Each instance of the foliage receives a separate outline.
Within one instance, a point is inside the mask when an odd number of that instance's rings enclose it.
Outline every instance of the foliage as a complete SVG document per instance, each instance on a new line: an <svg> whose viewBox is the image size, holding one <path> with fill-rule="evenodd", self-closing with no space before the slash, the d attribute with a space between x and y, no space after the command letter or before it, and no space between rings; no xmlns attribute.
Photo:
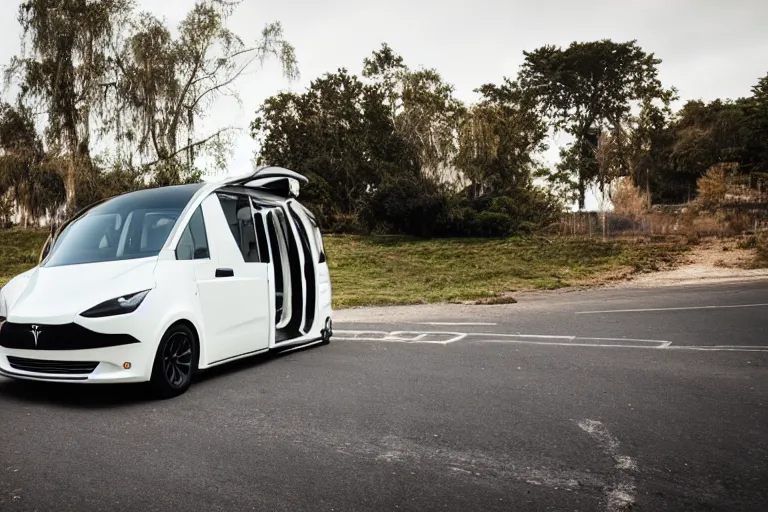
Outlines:
<svg viewBox="0 0 768 512"><path fill-rule="evenodd" d="M126 185L122 176L115 191L102 187L116 176L111 171L117 167L131 182L129 189L138 183L151 186L177 183L199 178L198 159L204 157L223 167L230 146L232 126L221 127L212 133L198 134L195 128L223 95L238 99L235 81L255 64L273 56L279 60L288 79L297 77L295 50L284 38L280 23L267 23L258 40L249 44L225 26L240 1L218 0L198 0L178 27L175 37L165 22L147 13L137 12L133 0L23 0L17 17L22 29L21 51L6 70L6 83L19 86L18 108L44 113L45 157L64 178L68 214L89 203L95 197L112 194ZM38 180L53 183L50 172ZM16 196L16 201L29 203L32 199Z"/></svg>
<svg viewBox="0 0 768 512"><path fill-rule="evenodd" d="M611 199L616 213L636 221L640 219L641 215L647 211L648 203L648 196L638 187L634 183L632 179L628 177L619 181L616 187L612 192Z"/></svg>
<svg viewBox="0 0 768 512"><path fill-rule="evenodd" d="M725 200L727 189L727 176L732 173L738 167L732 163L715 164L700 178L697 180L698 200L702 208L707 209L712 209L722 204Z"/></svg>
<svg viewBox="0 0 768 512"><path fill-rule="evenodd" d="M603 186L612 176L605 175L596 161L597 142L604 129L618 131L621 122L630 114L633 103L657 100L668 103L675 92L664 90L657 76L660 60L642 50L635 41L617 43L607 39L593 42L575 42L564 49L550 44L529 52L523 52L525 59L518 75L522 88L537 101L543 113L547 115L556 129L563 131L574 137L575 142L564 154L560 170L575 177L580 209L584 207L585 191L588 184L596 182Z"/></svg>
<svg viewBox="0 0 768 512"><path fill-rule="evenodd" d="M597 184L618 208L639 216L651 203L682 202L700 195L699 207L716 208L723 197L718 175L725 164L740 182L763 191L768 163L768 74L756 81L748 97L688 102L676 113L670 107L677 91L660 83L657 69L661 60L632 41L603 40L574 42L565 47L546 45L526 53L516 77L479 85L477 102L464 104L436 68L411 66L385 42L363 60L359 75L342 68L313 79L304 91L276 93L261 104L249 129L260 145L253 164L286 166L310 178L300 194L326 232L407 234L423 237L501 237L535 232L554 223L566 204L576 201L583 207L587 187ZM201 175L225 171L237 127L229 125L202 128L202 121L225 97L238 101L238 78L269 58L277 60L288 80L298 77L296 51L285 39L280 22L267 23L251 42L227 28L240 0L197 0L177 27L138 9L134 0L21 0L18 15L22 33L20 50L7 67L6 84L18 86L18 97L0 105L0 225L14 220L33 227L44 218L55 218L103 198L139 188L198 181ZM540 161L551 128L573 137L556 164L547 167Z"/></svg>

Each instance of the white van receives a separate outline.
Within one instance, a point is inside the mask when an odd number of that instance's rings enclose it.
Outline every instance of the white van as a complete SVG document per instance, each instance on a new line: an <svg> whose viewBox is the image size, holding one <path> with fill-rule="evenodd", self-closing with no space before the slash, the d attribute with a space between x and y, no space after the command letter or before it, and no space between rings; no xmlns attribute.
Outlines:
<svg viewBox="0 0 768 512"><path fill-rule="evenodd" d="M162 397L177 396L188 389L194 372L268 351L278 351L303 345L328 343L332 335L331 283L321 234L312 214L297 201L299 183L308 179L285 168L267 167L245 175L217 182L163 187L127 193L92 205L65 223L45 245L38 266L13 278L0 291L0 375L38 381L96 383L149 382Z"/></svg>

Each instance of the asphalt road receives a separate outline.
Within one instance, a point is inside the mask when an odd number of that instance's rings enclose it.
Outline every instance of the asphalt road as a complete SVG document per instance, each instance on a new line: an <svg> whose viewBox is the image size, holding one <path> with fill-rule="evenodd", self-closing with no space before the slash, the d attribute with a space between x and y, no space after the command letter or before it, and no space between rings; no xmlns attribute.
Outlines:
<svg viewBox="0 0 768 512"><path fill-rule="evenodd" d="M204 375L186 395L170 401L148 401L140 387L47 386L0 379L0 510L113 511L222 510L313 511L424 510L767 510L768 498L768 282L722 286L580 292L532 296L508 306L443 306L339 312L335 340L329 345L233 364Z"/></svg>

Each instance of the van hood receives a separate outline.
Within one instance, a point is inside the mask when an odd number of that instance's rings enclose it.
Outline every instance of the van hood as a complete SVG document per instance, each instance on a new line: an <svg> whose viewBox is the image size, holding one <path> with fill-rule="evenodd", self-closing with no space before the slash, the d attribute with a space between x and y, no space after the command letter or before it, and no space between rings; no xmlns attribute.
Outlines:
<svg viewBox="0 0 768 512"><path fill-rule="evenodd" d="M19 323L62 324L72 322L77 315L103 302L128 294L155 287L154 272L157 262L157 257L150 258L50 267L37 267L18 276L9 282L0 292L0 300L5 301L8 322Z"/></svg>

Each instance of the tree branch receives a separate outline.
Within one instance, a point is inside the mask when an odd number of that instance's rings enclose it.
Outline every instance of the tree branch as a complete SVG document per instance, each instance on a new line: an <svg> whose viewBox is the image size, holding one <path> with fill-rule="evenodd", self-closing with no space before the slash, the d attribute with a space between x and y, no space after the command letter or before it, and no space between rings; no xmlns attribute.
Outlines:
<svg viewBox="0 0 768 512"><path fill-rule="evenodd" d="M151 167L163 161L168 160L186 151L203 145L225 132L236 129L237 128L231 126L219 130L207 137L178 149L166 157L164 158L160 158L148 163L142 165L145 167Z"/></svg>
<svg viewBox="0 0 768 512"><path fill-rule="evenodd" d="M202 93L193 101L189 107L190 109L194 109L201 100L208 94L212 92L223 88L233 83L236 79L240 77L247 68L257 57L255 56L249 60L237 71L229 78L224 81L213 86L206 90Z"/></svg>

